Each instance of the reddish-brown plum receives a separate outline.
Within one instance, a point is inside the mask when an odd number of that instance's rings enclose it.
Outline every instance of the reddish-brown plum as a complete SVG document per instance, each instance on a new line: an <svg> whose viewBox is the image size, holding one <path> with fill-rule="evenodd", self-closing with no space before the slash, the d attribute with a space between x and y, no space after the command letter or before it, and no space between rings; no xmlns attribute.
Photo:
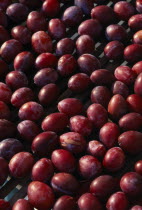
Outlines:
<svg viewBox="0 0 142 210"><path fill-rule="evenodd" d="M34 62L34 58L31 52L25 51L20 53L15 57L14 62L14 69L17 71L21 71L27 73L32 71L33 70Z"/></svg>
<svg viewBox="0 0 142 210"><path fill-rule="evenodd" d="M11 31L11 33L12 37L20 42L24 45L29 44L31 40L31 33L30 31L27 27L20 25L13 27Z"/></svg>
<svg viewBox="0 0 142 210"><path fill-rule="evenodd" d="M79 198L77 202L78 204L79 209L82 210L86 210L84 209L90 210L94 209L98 210L102 210L103 208L102 204L100 202L97 197L93 195L90 193L86 193L84 194Z"/></svg>
<svg viewBox="0 0 142 210"><path fill-rule="evenodd" d="M22 143L18 140L13 138L8 138L0 142L0 157L2 157L7 160L9 161L14 155L22 151L23 151L23 147Z"/></svg>
<svg viewBox="0 0 142 210"><path fill-rule="evenodd" d="M133 65L132 70L133 71L137 74L138 74L142 73L142 61L141 61L137 62L137 63Z"/></svg>
<svg viewBox="0 0 142 210"><path fill-rule="evenodd" d="M100 5L102 6L97 6L92 9L91 12L91 16L93 19L97 19L102 25L106 25L105 26L110 24L116 22L116 15L113 10L113 9L108 6L104 5Z"/></svg>
<svg viewBox="0 0 142 210"><path fill-rule="evenodd" d="M142 44L142 30L138 31L133 35L133 43L138 44Z"/></svg>
<svg viewBox="0 0 142 210"><path fill-rule="evenodd" d="M83 73L78 73L76 74L71 77L70 78L68 82L68 88L72 91L76 93L79 93L84 91L88 89L91 83L90 79L88 75Z"/></svg>
<svg viewBox="0 0 142 210"><path fill-rule="evenodd" d="M11 72L7 74L5 81L8 86L12 89L14 90L24 87L28 86L28 80L26 76L23 72L17 71L11 71Z"/></svg>
<svg viewBox="0 0 142 210"><path fill-rule="evenodd" d="M112 84L115 80L115 78L111 71L104 69L100 69L93 71L90 77L91 81L97 86L102 86L100 85L108 86L112 85Z"/></svg>
<svg viewBox="0 0 142 210"><path fill-rule="evenodd" d="M26 152L20 152L16 154L15 154L11 159L9 163L9 167L10 173L13 177L17 178L21 178L25 176L30 173L31 170L34 163L34 159L32 155L30 153Z"/></svg>
<svg viewBox="0 0 142 210"><path fill-rule="evenodd" d="M62 39L57 43L56 48L56 55L58 56L62 56L66 54L72 54L74 50L75 46L75 44L73 40L69 38L64 38Z"/></svg>
<svg viewBox="0 0 142 210"><path fill-rule="evenodd" d="M124 59L128 62L132 63L137 62L141 60L142 60L142 45L136 44L130 44L132 45L128 45L124 50Z"/></svg>
<svg viewBox="0 0 142 210"><path fill-rule="evenodd" d="M106 206L107 210L112 210L110 209L116 210L120 210L124 209L122 210L127 210L129 206L129 204L128 200L126 196L123 192L117 192L113 194L112 194L108 200L106 204Z"/></svg>
<svg viewBox="0 0 142 210"><path fill-rule="evenodd" d="M58 60L57 69L61 76L67 76L71 75L76 71L77 67L77 62L75 58L71 55L69 54L65 54L67 55L64 55Z"/></svg>
<svg viewBox="0 0 142 210"><path fill-rule="evenodd" d="M27 102L20 107L19 112L18 114L20 119L23 120L27 120L38 121L43 115L43 108L40 104L36 102L30 101L31 102Z"/></svg>
<svg viewBox="0 0 142 210"><path fill-rule="evenodd" d="M94 39L97 39L101 36L102 32L102 26L98 20L96 19L89 19L84 21L83 21L78 28L78 34L81 35L88 35Z"/></svg>
<svg viewBox="0 0 142 210"><path fill-rule="evenodd" d="M62 21L62 20L55 18L57 19L51 19L49 22L48 27L48 31L52 38L56 40L59 40L65 37L66 35L66 28L63 22Z"/></svg>
<svg viewBox="0 0 142 210"><path fill-rule="evenodd" d="M9 87L4 83L0 82L0 101L3 101L5 103L10 103L10 100L12 93Z"/></svg>
<svg viewBox="0 0 142 210"><path fill-rule="evenodd" d="M15 58L17 54L21 52L23 48L21 43L18 41L14 39L11 39L3 43L0 49L0 54L3 59L8 63L12 62L14 58Z"/></svg>
<svg viewBox="0 0 142 210"><path fill-rule="evenodd" d="M14 204L12 208L12 210L34 210L34 209L30 203L28 203L30 202L24 199L18 199Z"/></svg>
<svg viewBox="0 0 142 210"><path fill-rule="evenodd" d="M119 146L126 152L130 154L135 155L141 152L142 152L142 140L141 142L142 137L142 133L141 133L137 131L127 131L123 133L119 136L118 141Z"/></svg>
<svg viewBox="0 0 142 210"><path fill-rule="evenodd" d="M131 3L123 1L121 1L117 3L114 5L114 11L119 18L121 20L128 21L130 17L134 15L135 13L135 9Z"/></svg>
<svg viewBox="0 0 142 210"><path fill-rule="evenodd" d="M69 133L65 133L61 135L59 141L60 139L60 144L62 148L67 150L75 154L79 154L83 152L85 150L86 146L86 141L82 135L78 133L74 132L67 132Z"/></svg>
<svg viewBox="0 0 142 210"><path fill-rule="evenodd" d="M140 73L137 77L134 84L134 92L139 95L142 96L142 89L141 91L142 87L142 73Z"/></svg>
<svg viewBox="0 0 142 210"><path fill-rule="evenodd" d="M38 181L35 181L31 182L28 186L28 191L27 189L28 195L28 197L29 201L33 207L38 208L36 209L48 210L52 209L54 203L54 199L55 201L53 190L46 184Z"/></svg>
<svg viewBox="0 0 142 210"><path fill-rule="evenodd" d="M42 157L51 155L52 152L57 148L58 144L58 137L55 132L47 131L49 132L44 132L37 135L34 139L32 143L31 150L32 148L33 153L34 153L38 156Z"/></svg>
<svg viewBox="0 0 142 210"><path fill-rule="evenodd" d="M107 87L103 86L98 86L94 88L91 92L91 99L92 103L96 103L100 104L104 107L107 108L109 102L111 98L111 93Z"/></svg>
<svg viewBox="0 0 142 210"><path fill-rule="evenodd" d="M91 105L90 105L87 110L87 114L88 118L93 124L95 128L99 129L108 121L108 117L106 109L101 105L99 104L95 104L95 103Z"/></svg>
<svg viewBox="0 0 142 210"><path fill-rule="evenodd" d="M47 52L52 52L52 41L50 37L46 32L42 31L37 31L39 32L36 32L32 35L31 42L33 48L35 52L39 54Z"/></svg>
<svg viewBox="0 0 142 210"><path fill-rule="evenodd" d="M57 71L51 68L45 68L40 70L35 74L34 79L34 83L38 86L42 86L40 87L47 85L49 83L55 83L58 79L58 75Z"/></svg>
<svg viewBox="0 0 142 210"><path fill-rule="evenodd" d="M1 0L0 5L0 9L4 11L5 11L8 6L12 3L12 0Z"/></svg>
<svg viewBox="0 0 142 210"><path fill-rule="evenodd" d="M6 14L1 10L1 3L3 2L0 2L0 25L4 27L5 28L6 28L8 23ZM4 1L5 0L3 0L3 1Z"/></svg>
<svg viewBox="0 0 142 210"><path fill-rule="evenodd" d="M128 112L128 108L126 100L123 98L124 97L118 94L117 94L113 96L110 101L108 105L108 112L110 116L112 119L117 121L118 120L125 114Z"/></svg>
<svg viewBox="0 0 142 210"><path fill-rule="evenodd" d="M120 135L119 127L117 126L118 125L112 122L109 122L107 123L101 128L99 133L100 141L108 148L110 148L116 145L117 143L118 136Z"/></svg>
<svg viewBox="0 0 142 210"><path fill-rule="evenodd" d="M40 133L40 130L38 126L35 122L28 120L23 120L25 121L21 121L17 126L18 133L23 140L25 141L32 142L35 137Z"/></svg>
<svg viewBox="0 0 142 210"><path fill-rule="evenodd" d="M114 74L117 80L121 81L122 82L127 85L132 85L130 84L134 83L136 76L135 72L133 71L132 70L130 67L126 66L120 66L116 68Z"/></svg>
<svg viewBox="0 0 142 210"><path fill-rule="evenodd" d="M48 84L41 88L38 95L38 98L40 102L43 106L46 106L52 104L58 97L60 92L59 87L55 84L49 83L51 84Z"/></svg>
<svg viewBox="0 0 142 210"><path fill-rule="evenodd" d="M127 196L132 198L141 196L142 190L142 176L135 172L127 172L127 173L123 175L120 181L120 186L122 190Z"/></svg>
<svg viewBox="0 0 142 210"><path fill-rule="evenodd" d="M58 60L57 60L56 56L50 53L43 53L41 54L36 58L35 65L37 69L52 68L56 67L57 63Z"/></svg>
<svg viewBox="0 0 142 210"><path fill-rule="evenodd" d="M0 119L0 140L2 140L6 138L14 137L16 133L16 128L15 124L9 121L4 119Z"/></svg>
<svg viewBox="0 0 142 210"><path fill-rule="evenodd" d="M142 175L142 160L140 160L136 162L134 166L135 171L139 174Z"/></svg>
<svg viewBox="0 0 142 210"><path fill-rule="evenodd" d="M3 185L7 178L9 174L9 171L8 164L6 160L4 158L0 157L0 185Z"/></svg>
<svg viewBox="0 0 142 210"><path fill-rule="evenodd" d="M9 6L8 7L6 11L7 16L14 22L20 22L25 21L27 17L29 12L28 8L24 5L20 3L14 3Z"/></svg>
<svg viewBox="0 0 142 210"><path fill-rule="evenodd" d="M120 81L115 81L117 82L114 82L111 89L112 89L113 96L114 95L119 94L120 95L124 97L124 98L128 97L129 93L129 89L128 89L127 85Z"/></svg>
<svg viewBox="0 0 142 210"><path fill-rule="evenodd" d="M103 165L105 169L111 172L116 172L122 169L125 163L125 157L124 153L122 149L118 147L114 147L110 149L106 152L106 153L103 160Z"/></svg>
<svg viewBox="0 0 142 210"><path fill-rule="evenodd" d="M104 49L104 53L107 58L111 60L115 60L119 59L123 57L124 46L121 42L117 41L112 41L110 42L106 45Z"/></svg>
<svg viewBox="0 0 142 210"><path fill-rule="evenodd" d="M142 206L138 205L134 205L136 206L132 206L131 210L142 210Z"/></svg>
<svg viewBox="0 0 142 210"><path fill-rule="evenodd" d="M0 101L0 119L10 119L10 118L11 113L9 107L2 101Z"/></svg>
<svg viewBox="0 0 142 210"><path fill-rule="evenodd" d="M0 209L3 210L11 210L11 206L9 202L2 199L0 199Z"/></svg>
<svg viewBox="0 0 142 210"><path fill-rule="evenodd" d="M60 4L58 0L47 0L43 2L42 7L42 11L45 16L50 17L56 17L56 16L59 12L60 8Z"/></svg>
<svg viewBox="0 0 142 210"><path fill-rule="evenodd" d="M34 95L33 91L29 88L25 87L17 89L12 95L11 98L11 104L16 107L20 108L21 106L27 102L32 101L34 99Z"/></svg>
<svg viewBox="0 0 142 210"><path fill-rule="evenodd" d="M47 24L46 19L40 12L36 11L31 11L33 12L30 12L27 18L27 19L26 23L29 30L33 32L41 31L43 31L41 30L46 31Z"/></svg>
<svg viewBox="0 0 142 210"><path fill-rule="evenodd" d="M142 1L140 0L136 0L136 10L140 13L142 13ZM133 210L134 210L134 209L133 208Z"/></svg>
<svg viewBox="0 0 142 210"><path fill-rule="evenodd" d="M104 145L98 141L96 140L91 140L93 141L89 141L87 148L87 153L88 153L93 156L97 158L102 159L104 156L106 152L106 149Z"/></svg>
<svg viewBox="0 0 142 210"><path fill-rule="evenodd" d="M49 181L54 174L54 168L52 163L50 159L45 158L41 158L43 159L38 160L34 165L32 169L31 176L33 181L36 181L45 182Z"/></svg>
<svg viewBox="0 0 142 210"><path fill-rule="evenodd" d="M79 188L79 184L76 178L72 175L68 173L63 173L63 172L61 173L57 173L52 177L51 184L52 187L55 192L55 193L62 194L73 195L77 194L78 188Z"/></svg>
<svg viewBox="0 0 142 210"><path fill-rule="evenodd" d="M0 26L0 45L4 43L5 42L10 39L10 37L8 32L1 24Z"/></svg>
<svg viewBox="0 0 142 210"><path fill-rule="evenodd" d="M70 6L72 7L69 7L65 10L63 14L62 19L66 26L67 27L73 27L80 24L82 22L83 18L83 13L81 9L79 7L75 6Z"/></svg>
<svg viewBox="0 0 142 210"><path fill-rule="evenodd" d="M94 71L101 68L101 65L99 60L94 56L90 54L84 54L80 56L77 61L78 62L79 70L84 73L89 74L90 74Z"/></svg>
<svg viewBox="0 0 142 210"><path fill-rule="evenodd" d="M58 103L58 109L60 112L65 114L69 116L69 117L72 116L79 114L83 111L83 106L82 102L78 99L74 98L67 98L65 99L64 99Z"/></svg>
<svg viewBox="0 0 142 210"><path fill-rule="evenodd" d="M90 192L95 196L101 200L103 201L107 201L105 200L108 199L110 195L116 191L117 187L117 183L115 178L109 175L102 175L100 176L99 176L92 181L90 187Z"/></svg>
<svg viewBox="0 0 142 210"><path fill-rule="evenodd" d="M76 42L76 48L78 55L87 54L87 53L89 54L93 54L93 53L95 49L95 43L93 39L88 35L83 35L79 36L79 37Z"/></svg>
<svg viewBox="0 0 142 210"><path fill-rule="evenodd" d="M42 122L42 125L41 126L44 131L49 131L58 132L62 131L67 127L69 119L68 121L68 119L67 115L63 113L52 113L47 116L46 117Z"/></svg>
<svg viewBox="0 0 142 210"><path fill-rule="evenodd" d="M76 167L76 161L74 157L71 152L68 151L63 149L60 149L53 151L51 158L52 162L53 163L55 168L59 171L61 172L72 173L75 171Z"/></svg>
<svg viewBox="0 0 142 210"><path fill-rule="evenodd" d="M6 63L2 60L0 60L0 76L2 76L6 75L7 71L8 73L9 67L7 63Z"/></svg>
<svg viewBox="0 0 142 210"><path fill-rule="evenodd" d="M93 0L75 0L74 3L74 4L80 8L83 12L85 15L89 15L90 16L91 11L94 6L94 4Z"/></svg>
<svg viewBox="0 0 142 210"><path fill-rule="evenodd" d="M135 15L134 15L130 18L128 22L128 26L134 31L137 31L142 29L142 14L137 14Z"/></svg>
<svg viewBox="0 0 142 210"><path fill-rule="evenodd" d="M77 115L70 118L70 130L75 132L79 133L84 136L89 136L91 133L93 129L93 127L91 121L87 118L81 115Z"/></svg>
<svg viewBox="0 0 142 210"><path fill-rule="evenodd" d="M98 160L98 159L90 155L84 155L86 156L82 156L79 160L78 170L82 178L83 177L85 179L91 179L98 176L100 173L101 175L102 169L101 161L100 163Z"/></svg>
<svg viewBox="0 0 142 210"><path fill-rule="evenodd" d="M138 113L132 112L134 113L129 113L123 116L119 121L119 127L125 131L130 130L134 130L138 131L136 130L141 130L142 126L142 115Z"/></svg>
<svg viewBox="0 0 142 210"><path fill-rule="evenodd" d="M128 96L126 101L127 101L129 109L131 112L136 112L142 114L142 97L136 94L133 94Z"/></svg>
<svg viewBox="0 0 142 210"><path fill-rule="evenodd" d="M54 210L62 210L66 209L71 210L76 210L77 209L77 205L75 199L73 197L66 195L62 195L64 196L59 197L55 203L53 209Z"/></svg>
<svg viewBox="0 0 142 210"><path fill-rule="evenodd" d="M126 41L127 37L127 33L124 27L120 25L115 24L111 24L113 25L109 25L106 29L106 33L105 31L106 38L110 41L114 41L116 40L121 42Z"/></svg>

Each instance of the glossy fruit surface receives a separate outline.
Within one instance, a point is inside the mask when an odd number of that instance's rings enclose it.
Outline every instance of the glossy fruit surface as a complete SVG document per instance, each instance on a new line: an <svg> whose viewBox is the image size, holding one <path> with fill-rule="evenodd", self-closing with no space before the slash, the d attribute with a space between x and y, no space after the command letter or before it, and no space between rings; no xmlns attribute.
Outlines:
<svg viewBox="0 0 142 210"><path fill-rule="evenodd" d="M58 150L54 150L51 157L52 163L53 163L55 168L59 171L69 173L73 173L75 171L76 165L76 161L74 157L71 152L67 151L68 150L59 149Z"/></svg>
<svg viewBox="0 0 142 210"><path fill-rule="evenodd" d="M60 139L60 144L62 147L63 148L75 154L77 154L81 153L85 150L86 146L86 142L83 136L78 133L74 132L67 132L69 133L65 133L61 135L59 141Z"/></svg>
<svg viewBox="0 0 142 210"><path fill-rule="evenodd" d="M107 148L110 148L116 145L117 144L117 140L120 133L119 128L120 127L116 126L118 125L112 122L107 122L109 123L104 124L100 130L99 134L100 140Z"/></svg>
<svg viewBox="0 0 142 210"><path fill-rule="evenodd" d="M77 205L74 198L70 196L66 195L62 195L64 196L59 197L57 201L56 201L54 205L53 210L61 210L65 209L72 210L76 210L77 209Z"/></svg>
<svg viewBox="0 0 142 210"><path fill-rule="evenodd" d="M58 144L58 137L54 132L48 131L46 132L44 132L37 135L34 139L32 143L31 150L32 148L33 154L34 152L37 156L44 157L50 155L53 151L54 150L57 148Z"/></svg>
<svg viewBox="0 0 142 210"><path fill-rule="evenodd" d="M90 192L95 196L101 200L103 200L103 201L109 198L110 195L114 192L115 192L115 190L117 186L117 184L115 178L109 175L103 175L99 176L92 181L90 187Z"/></svg>
<svg viewBox="0 0 142 210"><path fill-rule="evenodd" d="M24 199L20 199L16 201L12 209L15 210L26 210L24 209L29 210L33 210L34 209L28 201Z"/></svg>
<svg viewBox="0 0 142 210"><path fill-rule="evenodd" d="M90 179L94 178L99 175L102 171L102 167L100 162L97 160L98 159L90 155L85 155L87 156L82 156L79 160L79 167L78 169L81 176L85 179Z"/></svg>
<svg viewBox="0 0 142 210"><path fill-rule="evenodd" d="M0 157L2 157L7 160L9 161L14 155L22 151L23 151L23 147L22 143L18 140L13 138L9 138L2 140L0 143Z"/></svg>
<svg viewBox="0 0 142 210"><path fill-rule="evenodd" d="M76 74L71 77L70 78L68 82L68 88L72 91L76 93L79 93L84 91L89 88L91 82L89 76L86 74L82 73L78 73Z"/></svg>
<svg viewBox="0 0 142 210"><path fill-rule="evenodd" d="M123 192L117 192L112 195L110 197L107 202L106 206L107 210L112 210L110 209L119 210L124 209L124 210L128 209L129 204L128 200L126 196Z"/></svg>
<svg viewBox="0 0 142 210"><path fill-rule="evenodd" d="M142 151L141 149L142 141L141 143L142 134L140 132L136 131L127 131L123 133L119 136L118 141L118 142L120 146L124 151L134 155L140 153Z"/></svg>
<svg viewBox="0 0 142 210"><path fill-rule="evenodd" d="M45 210L46 209L51 209L53 207L54 201L54 195L53 191L48 185L38 181L34 181L30 183L28 187L28 195L29 201L33 207L34 206L36 208Z"/></svg>
<svg viewBox="0 0 142 210"><path fill-rule="evenodd" d="M81 72L83 73L90 74L94 71L98 69L100 69L101 65L98 59L94 56L90 54L84 54L80 56L77 61L78 62L78 66Z"/></svg>
<svg viewBox="0 0 142 210"><path fill-rule="evenodd" d="M95 128L100 129L108 120L107 112L103 106L99 104L95 104L95 103L91 105L90 105L87 110L87 114L88 118L93 124Z"/></svg>
<svg viewBox="0 0 142 210"><path fill-rule="evenodd" d="M12 176L16 178L21 178L29 174L31 170L34 163L34 159L32 155L30 153L26 152L20 152L16 154L12 157L12 158L9 163L9 169Z"/></svg>
<svg viewBox="0 0 142 210"><path fill-rule="evenodd" d="M89 136L91 133L93 129L93 127L91 121L87 118L81 115L77 115L71 118L70 119L70 127L71 131L77 132L83 135L84 136Z"/></svg>
<svg viewBox="0 0 142 210"><path fill-rule="evenodd" d="M45 158L41 158L43 159L38 160L34 165L32 169L31 176L32 180L35 181L45 182L45 183L49 180L50 180L54 173L54 168L52 163L50 159Z"/></svg>
<svg viewBox="0 0 142 210"><path fill-rule="evenodd" d="M129 172L125 174L124 174L121 179L120 182L120 186L123 192L130 197L133 197L140 196L142 191L142 177L138 174L135 172Z"/></svg>
<svg viewBox="0 0 142 210"><path fill-rule="evenodd" d="M98 200L96 196L94 196L90 193L86 193L84 194L79 198L78 203L79 209L85 210L86 209L90 210L95 208L96 209L100 210L104 208L103 207L99 200Z"/></svg>
<svg viewBox="0 0 142 210"><path fill-rule="evenodd" d="M73 116L79 114L83 111L83 105L80 100L79 100L75 98L68 98L64 99L58 103L58 109L60 112L65 114L69 116Z"/></svg>
<svg viewBox="0 0 142 210"><path fill-rule="evenodd" d="M51 185L53 189L57 194L61 194L74 195L77 193L79 186L79 184L76 178L72 175L68 173L57 173L52 177L51 184Z"/></svg>
<svg viewBox="0 0 142 210"><path fill-rule="evenodd" d="M125 157L124 153L122 149L118 147L114 147L110 149L106 152L106 153L103 160L103 165L105 168L106 169L109 171L114 172L118 171L123 168L123 167L125 163Z"/></svg>

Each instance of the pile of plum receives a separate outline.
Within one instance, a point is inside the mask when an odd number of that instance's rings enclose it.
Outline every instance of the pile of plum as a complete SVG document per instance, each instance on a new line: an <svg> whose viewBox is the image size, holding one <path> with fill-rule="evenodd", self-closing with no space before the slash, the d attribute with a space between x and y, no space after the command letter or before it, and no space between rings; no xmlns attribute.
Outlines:
<svg viewBox="0 0 142 210"><path fill-rule="evenodd" d="M7 0L0 0L0 184L3 189L9 176L18 180L27 178L27 190L28 200L21 198L14 204L0 198L0 210L31 210L35 209L42 210L126 210L142 210L142 0L131 1L85 0L21 0L17 1ZM99 45L102 53L100 57L98 53Z"/></svg>

